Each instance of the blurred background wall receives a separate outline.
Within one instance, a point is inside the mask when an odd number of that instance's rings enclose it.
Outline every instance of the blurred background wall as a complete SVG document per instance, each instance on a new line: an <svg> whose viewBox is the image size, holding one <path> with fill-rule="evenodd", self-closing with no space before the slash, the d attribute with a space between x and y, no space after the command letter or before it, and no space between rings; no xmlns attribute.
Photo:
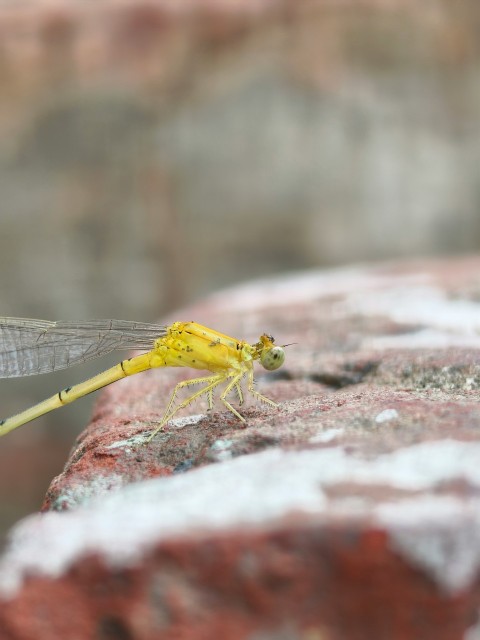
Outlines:
<svg viewBox="0 0 480 640"><path fill-rule="evenodd" d="M207 292L244 279L296 269L390 258L478 251L480 240L480 4L475 0L345 0L245 0L67 1L1 2L0 8L0 314L51 319L120 318L153 321ZM0 519L4 524L37 507L52 476L59 472L76 433L87 420L92 404L86 399L18 431L0 441ZM119 357L59 374L0 382L0 417L6 417L117 361Z"/></svg>

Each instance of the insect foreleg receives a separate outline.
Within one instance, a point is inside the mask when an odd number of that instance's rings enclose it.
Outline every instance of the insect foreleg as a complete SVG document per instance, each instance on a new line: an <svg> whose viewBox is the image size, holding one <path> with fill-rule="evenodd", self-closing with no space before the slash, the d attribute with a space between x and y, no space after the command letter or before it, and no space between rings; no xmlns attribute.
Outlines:
<svg viewBox="0 0 480 640"><path fill-rule="evenodd" d="M248 372L248 382L247 386L248 390L256 399L262 401L260 402L265 402L273 406L278 406L278 404L265 396L259 393L254 387L254 380L253 369Z"/></svg>

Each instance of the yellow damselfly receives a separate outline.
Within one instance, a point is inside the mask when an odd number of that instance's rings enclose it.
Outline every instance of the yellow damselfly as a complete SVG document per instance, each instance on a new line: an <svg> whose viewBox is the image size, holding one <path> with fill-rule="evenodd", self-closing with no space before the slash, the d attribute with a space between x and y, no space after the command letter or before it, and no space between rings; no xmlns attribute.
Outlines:
<svg viewBox="0 0 480 640"><path fill-rule="evenodd" d="M247 377L247 390L254 398L276 406L274 402L254 389L254 361L258 360L266 370L275 370L283 364L285 357L284 348L275 344L272 336L263 333L255 345L233 338L193 322L175 322L169 326L116 320L97 320L82 322L54 322L30 319L0 317L0 377L5 378L33 375L61 370L120 349L141 350L147 352L122 361L113 367L77 385L64 389L46 400L16 415L0 421L0 437L36 418L123 378L149 369L161 367L187 367L209 371L212 375L185 380L176 385L158 427L148 437L149 442L178 411L202 396L206 396L209 409L213 408L213 393L216 388L225 385L219 397L224 406L241 421L246 421L227 399L231 391L236 391L240 406L243 401L242 378ZM198 384L202 386L186 399L177 403L177 394L183 388Z"/></svg>

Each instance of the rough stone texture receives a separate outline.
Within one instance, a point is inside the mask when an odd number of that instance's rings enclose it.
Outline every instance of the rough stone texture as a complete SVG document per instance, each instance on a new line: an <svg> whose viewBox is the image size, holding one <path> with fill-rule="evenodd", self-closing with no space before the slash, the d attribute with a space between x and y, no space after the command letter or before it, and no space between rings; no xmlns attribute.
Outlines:
<svg viewBox="0 0 480 640"><path fill-rule="evenodd" d="M278 408L251 405L245 409L246 428L221 409L205 415L201 403L192 414L175 419L147 448L142 438L158 421L173 384L192 372L171 369L148 372L112 385L101 395L91 424L75 445L63 474L53 481L45 501L45 513L29 517L12 531L10 543L0 561L0 628L6 640L111 638L136 639L329 640L404 639L478 640L480 545L480 301L480 259L381 265L298 274L226 290L180 312L176 319L192 319L252 341L266 329L281 343L292 343L284 369L258 375L260 390L281 403Z"/></svg>

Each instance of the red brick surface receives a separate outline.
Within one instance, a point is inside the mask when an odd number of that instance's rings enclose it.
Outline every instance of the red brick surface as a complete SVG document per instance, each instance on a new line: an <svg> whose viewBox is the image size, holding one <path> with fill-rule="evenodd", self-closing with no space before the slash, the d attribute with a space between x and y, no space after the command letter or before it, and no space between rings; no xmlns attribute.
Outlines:
<svg viewBox="0 0 480 640"><path fill-rule="evenodd" d="M276 373L258 373L259 390L280 402L278 409L252 404L245 408L246 427L219 408L205 415L201 403L191 410L195 415L176 419L147 447L141 435L156 426L174 382L192 373L186 370L157 370L114 384L102 394L92 422L75 446L63 474L53 481L42 513L24 521L15 529L0 566L0 620L4 638L22 640L33 638L302 639L476 639L480 548L479 331L480 260L473 259L395 264L306 273L229 289L181 312L175 318L195 320L253 342L263 330L273 333L279 343L289 343L286 365Z"/></svg>

